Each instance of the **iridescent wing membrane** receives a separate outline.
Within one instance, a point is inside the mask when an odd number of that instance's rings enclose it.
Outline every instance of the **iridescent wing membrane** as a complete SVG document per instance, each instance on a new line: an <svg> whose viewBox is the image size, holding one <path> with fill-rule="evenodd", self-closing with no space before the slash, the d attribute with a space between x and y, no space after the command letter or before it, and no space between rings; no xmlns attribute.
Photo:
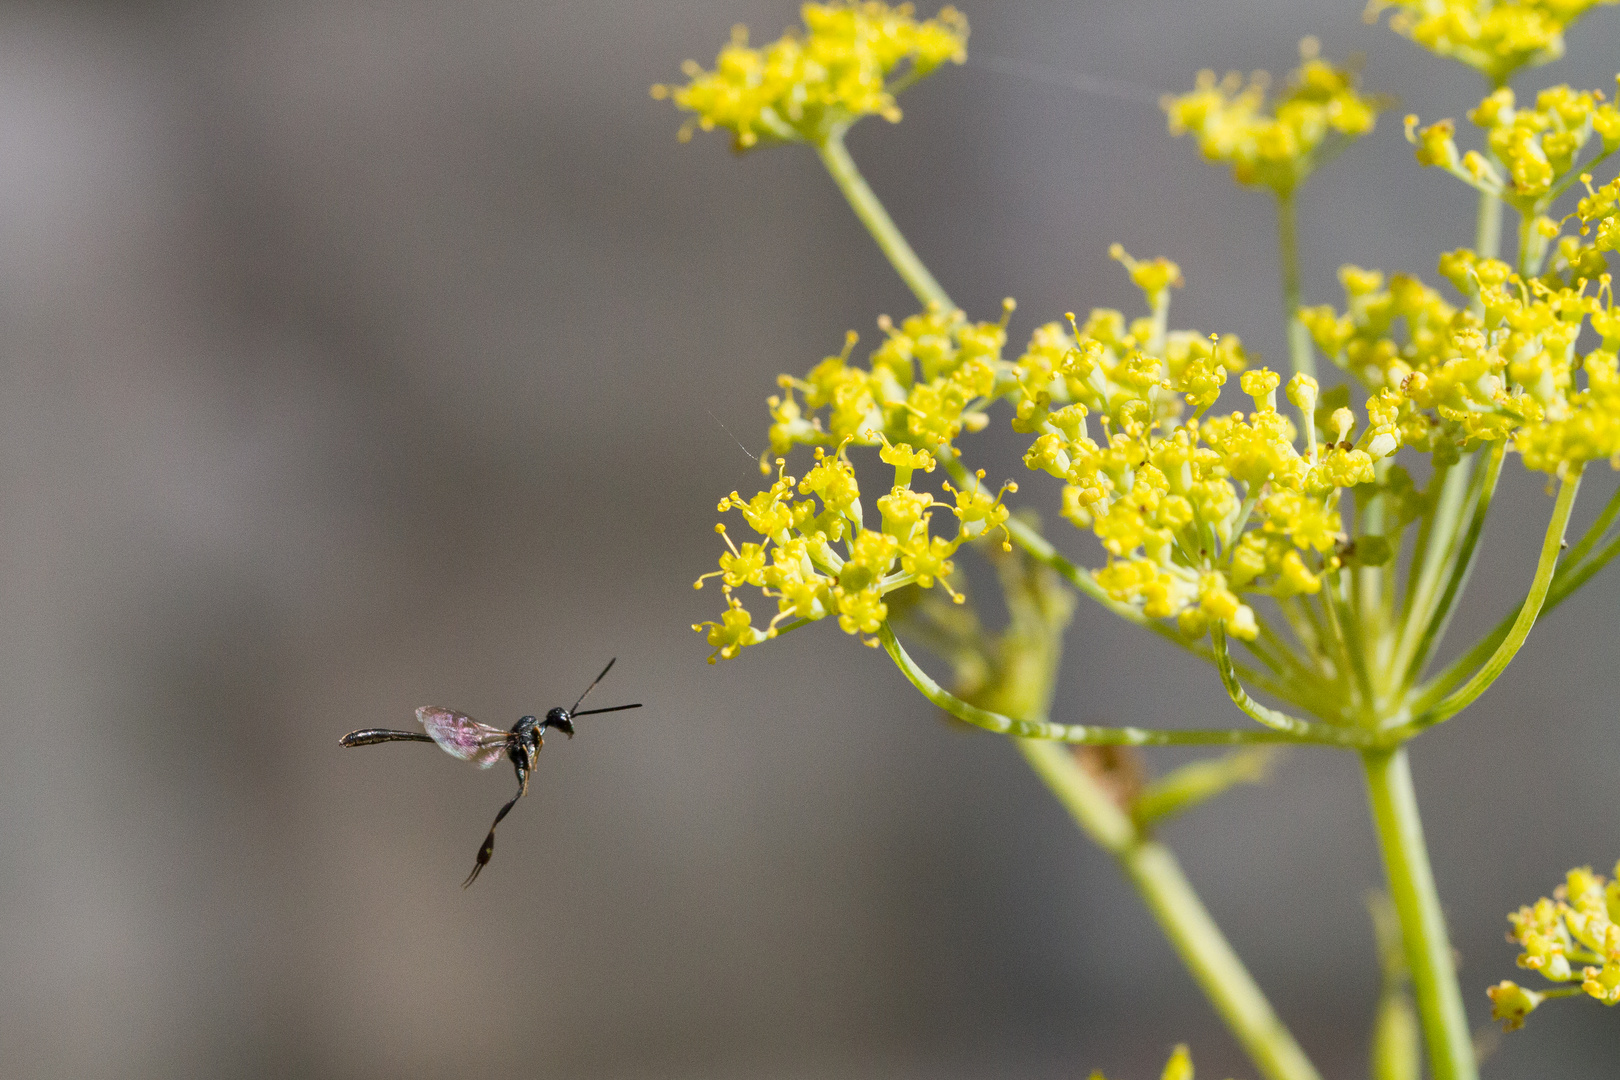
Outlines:
<svg viewBox="0 0 1620 1080"><path fill-rule="evenodd" d="M417 718L433 741L454 757L471 762L484 769L490 768L505 756L513 737L511 732L481 723L467 716L448 709L424 706L416 710Z"/></svg>

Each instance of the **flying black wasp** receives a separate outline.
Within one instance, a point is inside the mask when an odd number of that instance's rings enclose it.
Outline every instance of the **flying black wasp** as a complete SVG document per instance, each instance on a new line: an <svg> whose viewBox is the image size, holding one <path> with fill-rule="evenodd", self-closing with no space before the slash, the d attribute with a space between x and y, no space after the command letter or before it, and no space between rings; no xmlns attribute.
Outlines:
<svg viewBox="0 0 1620 1080"><path fill-rule="evenodd" d="M640 708L640 703L582 711L578 707L612 667L617 658L612 659L571 708L552 708L542 720L532 715L522 717L509 731L483 724L463 714L440 707L424 706L415 711L426 733L381 729L362 729L348 733L339 740L345 748L394 741L435 742L450 755L488 769L505 757L513 763L519 785L518 793L500 809L476 857L475 865L462 886L469 887L492 857L496 827L527 792L530 773L534 770L547 728L556 728L572 739L575 732L573 721L576 717Z"/></svg>

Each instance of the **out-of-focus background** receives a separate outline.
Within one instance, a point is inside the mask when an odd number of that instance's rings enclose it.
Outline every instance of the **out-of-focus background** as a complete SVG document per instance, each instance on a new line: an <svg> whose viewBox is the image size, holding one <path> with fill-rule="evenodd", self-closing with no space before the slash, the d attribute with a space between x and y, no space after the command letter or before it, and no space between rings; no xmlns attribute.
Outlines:
<svg viewBox="0 0 1620 1080"><path fill-rule="evenodd" d="M1173 1041L1193 1043L1201 1076L1254 1075L1107 859L1085 843L1005 744L943 725L885 660L825 624L713 668L688 624L716 613L720 594L690 587L716 556L715 500L754 483L774 374L802 369L912 302L803 147L733 156L719 135L678 145L679 115L646 93L689 56L708 61L736 21L766 40L797 17L791 2L283 3L13 4L0 13L0 675L6 698L0 789L0 1069L6 1077L1049 1077L1154 1075ZM1239 333L1266 358L1282 356L1270 205L1166 135L1156 93L1190 86L1197 68L1286 70L1308 32L1333 56L1365 52L1367 84L1402 99L1377 132L1312 181L1301 198L1308 299L1336 301L1339 263L1432 273L1437 252L1469 241L1473 202L1452 180L1414 165L1398 116L1459 116L1482 92L1475 76L1361 20L1358 2L969 4L972 59L907 93L902 125L866 121L850 141L873 184L953 295L981 318L1015 295L1014 341L1064 310L1135 303L1108 242L1183 265L1174 324ZM1417 744L1414 764L1473 1020L1487 1026L1486 985L1514 973L1502 916L1576 864L1620 857L1614 793L1620 762L1620 580L1612 571L1540 626L1512 670L1472 711ZM1327 1076L1361 1076L1377 977L1363 895L1380 877L1354 760L1296 751L1267 787L1235 792L1167 830L1192 879ZM615 654L599 703L646 702L553 743L476 888L458 888L511 773L480 773L422 745L339 750L346 729L410 723L415 705L443 703L500 725L571 698ZM1066 719L1121 723L1241 724L1209 670L1084 606L1074 622L1060 700ZM1551 500L1513 463L1453 651L1523 593ZM1618 1018L1587 1001L1541 1012L1486 1065L1491 1077L1611 1075ZM1598 10L1571 35L1569 59L1520 81L1612 87L1620 14ZM1022 476L1014 438L990 432L978 444L996 476ZM1583 497L1585 521L1615 483L1597 467ZM1094 543L1070 531L1064 547L1094 561Z"/></svg>

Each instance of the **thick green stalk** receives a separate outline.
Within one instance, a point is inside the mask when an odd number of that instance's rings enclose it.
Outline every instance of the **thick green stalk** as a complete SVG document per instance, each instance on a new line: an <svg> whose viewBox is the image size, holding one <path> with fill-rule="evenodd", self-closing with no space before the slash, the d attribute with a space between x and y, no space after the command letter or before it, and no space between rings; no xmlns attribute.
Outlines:
<svg viewBox="0 0 1620 1080"><path fill-rule="evenodd" d="M1415 997L1424 1033L1433 1080L1478 1080L1470 1032L1457 979L1441 906L1429 863L1405 747L1362 754L1375 830L1385 865L1390 895L1399 917Z"/></svg>
<svg viewBox="0 0 1620 1080"><path fill-rule="evenodd" d="M1118 860L1182 960L1267 1080L1320 1080L1316 1070L1277 1015L1195 893L1170 850L1142 834L1128 816L1084 770L1064 747L1049 742L1017 739L1022 754L1079 825Z"/></svg>
<svg viewBox="0 0 1620 1080"><path fill-rule="evenodd" d="M826 169L845 196L857 216L866 227L903 280L923 306L936 304L948 310L954 307L948 295L913 250L859 171L844 142L844 129L837 129L815 146Z"/></svg>
<svg viewBox="0 0 1620 1080"><path fill-rule="evenodd" d="M1299 317L1301 289L1295 204L1291 195L1278 197L1278 236L1284 307L1290 359L1295 372L1314 377L1316 373L1313 350L1309 332ZM1305 417L1304 423L1312 423L1311 418Z"/></svg>

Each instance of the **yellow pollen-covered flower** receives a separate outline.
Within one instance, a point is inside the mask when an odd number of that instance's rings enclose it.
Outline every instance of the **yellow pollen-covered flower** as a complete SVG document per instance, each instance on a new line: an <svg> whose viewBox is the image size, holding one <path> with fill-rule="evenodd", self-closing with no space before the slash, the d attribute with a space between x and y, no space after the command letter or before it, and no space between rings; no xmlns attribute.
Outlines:
<svg viewBox="0 0 1620 1080"><path fill-rule="evenodd" d="M1561 224L1542 215L1575 178L1582 151L1595 137L1598 153L1605 156L1620 148L1620 109L1600 91L1577 91L1563 84L1540 91L1532 105L1520 105L1511 87L1502 86L1488 94L1468 117L1483 130L1487 156L1476 151L1460 152L1455 140L1455 125L1448 119L1419 129L1417 116L1406 117L1406 133L1420 165L1441 168L1480 191L1499 197L1538 225L1526 236L1531 242L1529 265L1537 266L1546 241L1557 238Z"/></svg>
<svg viewBox="0 0 1620 1080"><path fill-rule="evenodd" d="M765 639L764 633L751 626L751 615L727 589L727 610L722 614L720 622L706 622L694 624L692 628L700 633L707 629L706 641L717 650L708 658L712 664L721 658L730 659L735 657L744 646L755 644Z"/></svg>
<svg viewBox="0 0 1620 1080"><path fill-rule="evenodd" d="M1564 30L1593 7L1614 4L1618 0L1370 0L1365 13L1369 21L1375 21L1384 10L1395 9L1389 23L1392 29L1438 55L1455 59L1481 72L1494 85L1503 85L1520 68L1547 63L1562 56L1565 49Z"/></svg>
<svg viewBox="0 0 1620 1080"><path fill-rule="evenodd" d="M1234 72L1219 81L1211 70L1200 73L1195 91L1181 96L1167 96L1162 100L1172 135L1193 134L1207 160L1230 163L1234 178L1242 185L1267 187L1284 198L1306 179L1322 159L1343 144L1370 132L1383 105L1380 99L1359 93L1354 72L1321 59L1315 38L1306 38L1301 44L1302 66L1290 74L1282 94L1267 101L1268 79L1259 72L1246 83Z"/></svg>
<svg viewBox="0 0 1620 1080"><path fill-rule="evenodd" d="M696 129L728 129L739 152L769 141L818 141L866 115L879 115L893 122L901 117L895 94L945 63L963 63L969 26L961 13L947 5L933 19L917 20L909 3L895 6L873 0L835 0L827 3L805 3L800 10L804 26L761 48L750 47L746 27L734 27L731 41L720 52L711 71L689 60L682 68L689 81L685 86L654 85L653 97L672 99L679 108L695 115L680 131L683 141Z"/></svg>
<svg viewBox="0 0 1620 1080"><path fill-rule="evenodd" d="M1620 1004L1620 880L1610 881L1586 867L1572 869L1550 899L1546 897L1507 916L1512 928L1508 939L1522 945L1517 964L1555 983L1575 984L1579 991L1607 1005ZM1576 993L1574 988L1536 992L1506 980L1488 991L1493 1003L1493 1016L1509 1031L1522 1026L1525 1017L1548 998Z"/></svg>
<svg viewBox="0 0 1620 1080"><path fill-rule="evenodd" d="M781 376L782 394L770 398L772 450L784 452L804 443L814 447L815 463L800 480L787 474L785 458L776 458L776 482L748 499L735 491L718 505L721 512L736 508L764 541L735 545L720 526L728 550L720 556L720 569L700 578L719 577L729 593L722 621L696 627L718 641L716 658L732 658L744 647L775 636L784 620L819 620L835 613L849 634L874 634L888 612L883 596L908 584L942 588L958 602L963 598L945 580L954 570L951 558L962 543L1000 528L1005 538L1009 512L1003 500L1017 485L991 491L978 482L945 488L955 496L949 504L911 486L914 475L928 473L957 454L952 442L962 431L983 428L989 404L1020 391L1015 365L1002 358L1010 300L1000 322L970 323L961 312L934 307L896 324L880 319L884 338L865 367L854 361L855 335L847 335L842 352L825 358L801 378ZM852 448L876 446L878 461L893 469L894 480L876 503L881 525L867 527ZM754 629L730 588L753 585L777 603L777 614L764 633ZM1084 425L1084 406L1069 405L1052 415L1060 430L1075 432ZM932 535L933 508L943 507L955 530Z"/></svg>
<svg viewBox="0 0 1620 1080"><path fill-rule="evenodd" d="M839 617L839 623L844 632L852 634L875 634L887 615L887 605L882 601L880 593L873 587L850 589L840 586L832 590Z"/></svg>

